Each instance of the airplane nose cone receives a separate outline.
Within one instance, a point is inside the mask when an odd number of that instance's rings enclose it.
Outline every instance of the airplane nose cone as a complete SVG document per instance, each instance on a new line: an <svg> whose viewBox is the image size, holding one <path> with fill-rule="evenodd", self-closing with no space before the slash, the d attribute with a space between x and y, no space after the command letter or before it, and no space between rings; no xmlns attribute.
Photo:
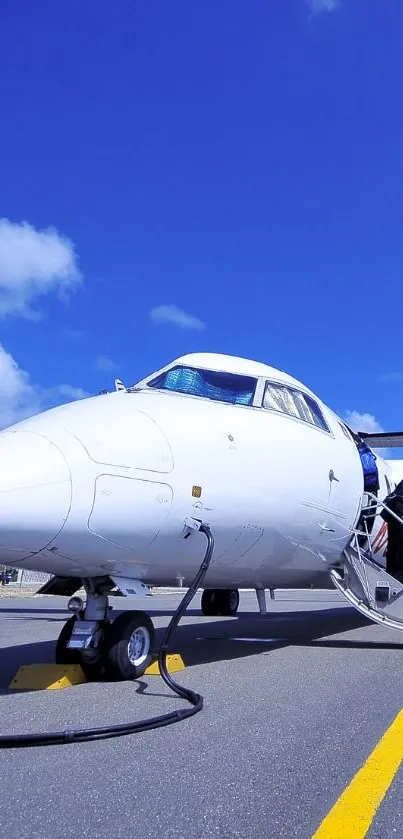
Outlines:
<svg viewBox="0 0 403 839"><path fill-rule="evenodd" d="M45 548L61 529L68 515L71 502L71 477L68 465L60 451L52 442L42 435L26 431L0 433L0 562L11 565Z"/></svg>

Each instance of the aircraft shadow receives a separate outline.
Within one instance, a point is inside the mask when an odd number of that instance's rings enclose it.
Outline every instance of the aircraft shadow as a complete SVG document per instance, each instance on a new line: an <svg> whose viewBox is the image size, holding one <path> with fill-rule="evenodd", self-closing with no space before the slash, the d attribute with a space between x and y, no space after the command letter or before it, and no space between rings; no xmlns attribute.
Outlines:
<svg viewBox="0 0 403 839"><path fill-rule="evenodd" d="M322 611L280 612L262 616L255 612L238 614L235 618L210 621L205 619L196 624L184 625L180 624L173 637L171 644L172 652L180 652L187 666L191 666L241 658L272 651L287 646L312 646L321 644L320 638L369 626L373 623L353 609L336 608ZM162 640L164 629L156 629L156 642L157 648ZM339 641L335 638L334 645L338 645ZM369 643L369 647L377 646ZM327 642L323 641L325 647Z"/></svg>
<svg viewBox="0 0 403 839"><path fill-rule="evenodd" d="M320 610L272 613L265 618L254 612L241 612L234 618L205 618L197 610L185 614L199 617L198 621L187 624L180 624L172 639L171 652L180 652L187 667L228 660L239 659L288 646L321 646L329 648L401 649L401 645L387 642L381 643L327 638L338 633L355 630L370 625L369 621L353 609L342 608ZM55 640L20 644L0 649L0 694L8 693L8 686L19 668L24 665L38 663L54 663ZM158 649L164 633L164 628L156 628L156 648ZM145 683L146 677L142 677L141 684ZM39 619L46 619L43 612ZM138 692L144 692L144 686ZM167 614L162 610L161 615Z"/></svg>
<svg viewBox="0 0 403 839"><path fill-rule="evenodd" d="M380 651L385 650L398 650L402 651L403 647L403 642L380 642L376 641L372 642L368 641L340 640L325 639L323 640L313 639L309 642L293 643L293 646L327 648L327 649L376 650Z"/></svg>
<svg viewBox="0 0 403 839"><path fill-rule="evenodd" d="M37 608L11 607L12 606L3 607L0 602L0 617L2 613L19 613L36 615L40 615L44 613L60 614L61 618L64 615L68 614L67 608L63 609L49 608L44 607L44 608L39 607Z"/></svg>
<svg viewBox="0 0 403 839"><path fill-rule="evenodd" d="M67 619L70 614L66 608L54 608L50 609L46 607L31 608L17 607L2 607L0 604L0 618L3 613L27 614L40 617L42 615L51 613L52 614L59 614L61 619ZM169 615L172 615L175 610L176 606L174 606L170 609L158 609L146 608L145 611L150 614L151 617L161 617ZM186 616L193 616L200 615L200 609L195 608L186 610ZM118 609L114 608L113 613L114 616L127 610L123 609Z"/></svg>

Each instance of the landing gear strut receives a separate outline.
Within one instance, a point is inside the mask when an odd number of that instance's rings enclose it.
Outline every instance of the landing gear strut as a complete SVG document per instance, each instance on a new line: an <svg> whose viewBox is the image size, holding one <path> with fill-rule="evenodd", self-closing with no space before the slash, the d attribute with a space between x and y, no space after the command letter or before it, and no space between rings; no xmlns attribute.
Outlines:
<svg viewBox="0 0 403 839"><path fill-rule="evenodd" d="M56 662L62 664L80 664L87 678L93 680L103 677L116 680L126 680L139 678L150 664L152 659L155 637L153 623L147 614L141 611L127 611L121 614L112 622L110 618L111 607L109 606L107 592L111 588L102 581L92 579L84 581L87 596L85 606L79 598L72 598L75 613L66 623L62 629L56 645Z"/></svg>
<svg viewBox="0 0 403 839"><path fill-rule="evenodd" d="M56 664L80 664L81 659L79 650L69 649L67 645L70 639L76 619L75 614L67 620L60 633L56 644L55 659Z"/></svg>
<svg viewBox="0 0 403 839"><path fill-rule="evenodd" d="M236 614L239 604L239 591L236 589L231 590L217 589L205 589L201 599L201 608L204 615L209 616L232 616Z"/></svg>

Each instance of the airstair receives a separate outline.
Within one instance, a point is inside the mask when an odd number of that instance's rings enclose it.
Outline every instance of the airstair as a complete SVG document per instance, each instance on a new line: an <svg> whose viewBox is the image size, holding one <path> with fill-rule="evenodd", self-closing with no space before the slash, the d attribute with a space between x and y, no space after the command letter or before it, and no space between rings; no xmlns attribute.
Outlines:
<svg viewBox="0 0 403 839"><path fill-rule="evenodd" d="M370 495L374 505L364 508L363 531L358 530L354 531L350 544L342 553L340 566L330 569L330 576L335 586L352 605L366 617L372 621L393 629L403 630L403 583L388 574L384 568L374 558L367 524L367 520L378 512L378 508L382 507L388 509L386 505L374 496ZM403 520L389 510L390 515L403 525Z"/></svg>

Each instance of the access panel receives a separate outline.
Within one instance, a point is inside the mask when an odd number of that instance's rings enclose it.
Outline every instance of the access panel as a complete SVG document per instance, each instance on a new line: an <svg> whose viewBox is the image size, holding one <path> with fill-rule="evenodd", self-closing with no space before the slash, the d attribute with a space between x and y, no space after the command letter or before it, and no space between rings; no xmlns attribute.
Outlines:
<svg viewBox="0 0 403 839"><path fill-rule="evenodd" d="M134 479L127 477L108 475L101 475L96 479L94 504L88 523L89 529L95 534L115 544L136 552L143 550L150 545L162 528L169 512L173 495L172 489L168 484Z"/></svg>

